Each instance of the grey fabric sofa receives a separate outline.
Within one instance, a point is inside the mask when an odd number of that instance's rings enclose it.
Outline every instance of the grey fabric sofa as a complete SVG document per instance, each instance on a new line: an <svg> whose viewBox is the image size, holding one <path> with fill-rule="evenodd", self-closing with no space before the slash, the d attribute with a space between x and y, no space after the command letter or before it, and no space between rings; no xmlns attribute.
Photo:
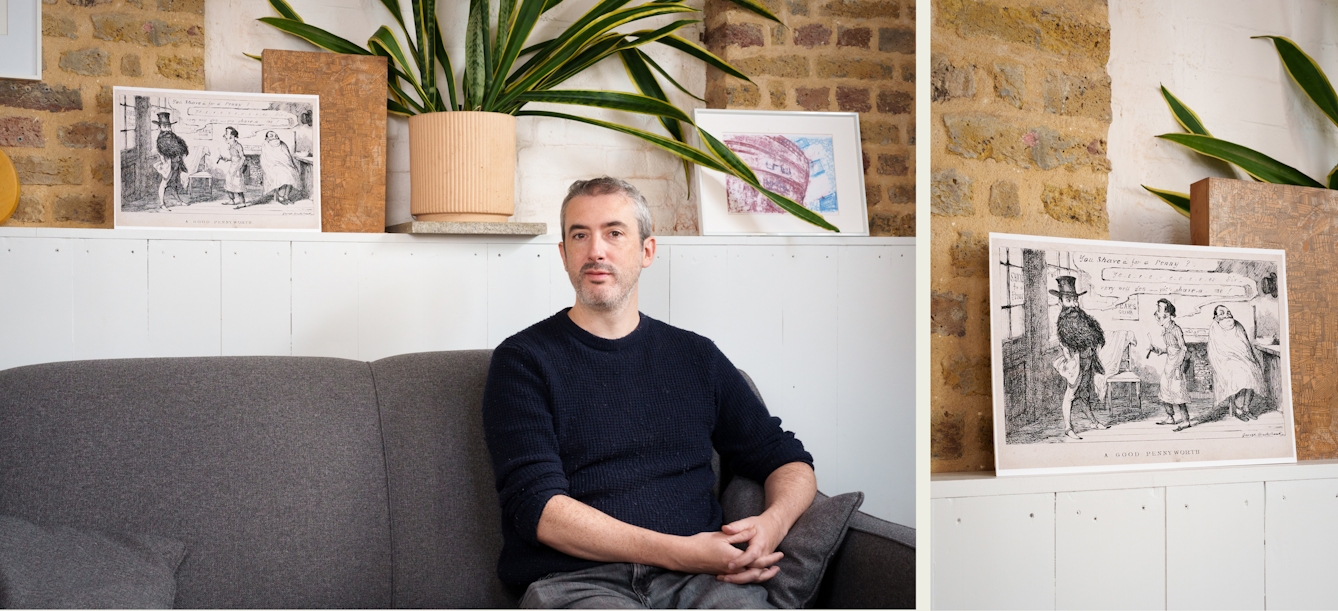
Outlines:
<svg viewBox="0 0 1338 611"><path fill-rule="evenodd" d="M373 362L303 357L163 358L52 363L0 370L0 515L91 530L152 534L184 541L187 553L176 573L176 607L307 608L514 607L519 598L496 578L495 565L501 545L498 504L478 410L491 352L478 350L401 355ZM819 605L837 607L910 607L914 605L914 530L859 513L822 583Z"/></svg>

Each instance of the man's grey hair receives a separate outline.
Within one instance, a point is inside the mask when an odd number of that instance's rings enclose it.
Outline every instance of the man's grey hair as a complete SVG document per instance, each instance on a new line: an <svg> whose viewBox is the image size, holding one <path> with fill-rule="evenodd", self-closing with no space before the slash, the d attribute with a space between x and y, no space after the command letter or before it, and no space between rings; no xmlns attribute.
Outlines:
<svg viewBox="0 0 1338 611"><path fill-rule="evenodd" d="M590 197L611 194L618 194L627 198L634 206L634 213L637 221L640 238L642 243L652 235L652 221L648 205L644 197L635 186L624 180L606 176L585 180L578 180L571 185L562 203L560 214L560 222L564 241L567 226L565 220L568 204L574 198L584 196Z"/></svg>

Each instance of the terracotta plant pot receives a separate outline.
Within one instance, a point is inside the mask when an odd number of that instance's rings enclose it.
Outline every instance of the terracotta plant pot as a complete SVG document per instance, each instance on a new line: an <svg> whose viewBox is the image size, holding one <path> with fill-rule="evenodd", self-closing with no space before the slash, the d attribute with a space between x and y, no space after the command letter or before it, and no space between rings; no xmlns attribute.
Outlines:
<svg viewBox="0 0 1338 611"><path fill-rule="evenodd" d="M421 114L409 117L411 203L411 214L420 221L487 222L506 222L514 212L514 181L516 158L515 117L505 113L452 111Z"/></svg>

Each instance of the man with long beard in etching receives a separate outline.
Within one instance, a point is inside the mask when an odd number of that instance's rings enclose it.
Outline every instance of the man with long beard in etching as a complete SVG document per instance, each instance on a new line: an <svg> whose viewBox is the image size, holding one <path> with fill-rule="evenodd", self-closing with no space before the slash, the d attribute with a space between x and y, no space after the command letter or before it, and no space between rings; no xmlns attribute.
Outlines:
<svg viewBox="0 0 1338 611"><path fill-rule="evenodd" d="M1100 323L1079 307L1078 297L1086 293L1076 293L1076 278L1072 276L1061 276L1056 279L1059 290L1049 290L1050 294L1058 296L1062 306L1057 322L1057 334L1061 347L1061 356L1053 364L1068 384L1061 403L1065 438L1083 439L1074 431L1071 420L1071 408L1077 404L1096 428L1107 429L1110 425L1101 423L1092 412L1092 407L1097 400L1093 376L1098 373L1105 374L1096 352L1105 344L1105 337Z"/></svg>

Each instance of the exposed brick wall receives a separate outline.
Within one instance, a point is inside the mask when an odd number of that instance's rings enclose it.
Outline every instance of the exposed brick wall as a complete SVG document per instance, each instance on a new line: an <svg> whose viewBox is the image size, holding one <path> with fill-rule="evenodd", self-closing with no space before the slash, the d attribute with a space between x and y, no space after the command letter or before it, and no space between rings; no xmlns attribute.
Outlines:
<svg viewBox="0 0 1338 611"><path fill-rule="evenodd" d="M914 100L915 0L762 0L786 25L777 25L719 0L707 1L707 47L752 78L752 85L708 67L706 97L709 108L859 112L860 116L866 192L871 235L913 236L915 221L914 186Z"/></svg>
<svg viewBox="0 0 1338 611"><path fill-rule="evenodd" d="M204 89L204 0L42 0L43 81L0 79L0 148L15 162L22 193L18 209L5 226L112 227L112 207L112 85L185 89Z"/></svg>
<svg viewBox="0 0 1338 611"><path fill-rule="evenodd" d="M993 469L988 263L988 233L994 232L1104 239L1109 236L1105 196L1110 164L1106 156L1106 139L1111 119L1110 80L1105 70L1110 42L1107 3L1097 0L933 0L931 70L932 181L931 186L931 470L937 472Z"/></svg>

